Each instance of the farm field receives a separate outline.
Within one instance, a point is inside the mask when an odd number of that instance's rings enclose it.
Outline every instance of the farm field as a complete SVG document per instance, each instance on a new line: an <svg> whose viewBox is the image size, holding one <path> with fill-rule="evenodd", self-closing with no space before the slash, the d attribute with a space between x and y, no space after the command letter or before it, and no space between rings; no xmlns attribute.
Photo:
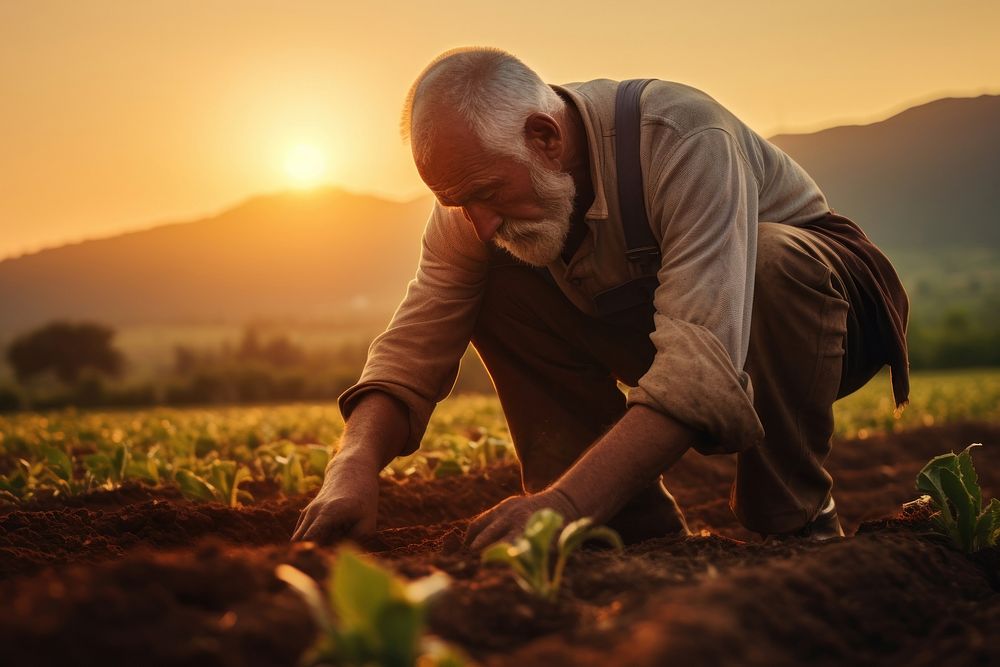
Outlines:
<svg viewBox="0 0 1000 667"><path fill-rule="evenodd" d="M932 532L927 509L902 507L917 496L913 478L930 457L981 441L973 455L985 498L1000 495L1000 370L915 374L911 405L899 418L893 414L885 377L837 405L838 431L829 466L847 538L819 544L796 539L763 542L740 527L727 505L734 460L689 455L668 474L667 484L688 516L694 537L658 537L628 545L623 552L587 548L571 556L559 602L540 602L518 587L508 569L480 563L479 555L463 549L461 537L470 517L519 490L516 464L498 404L492 397L456 397L441 404L418 453L387 468L380 482L379 531L360 547L407 579L443 569L453 582L427 616L429 631L464 650L471 661L488 665L833 664L983 665L1000 663L1000 552L996 547L968 557ZM314 491L342 425L335 405L290 405L243 408L18 414L0 418L0 593L8 602L0 611L0 635L7 664L294 665L316 636L306 603L275 576L275 567L286 562L322 581L337 547L287 543L298 514Z"/></svg>

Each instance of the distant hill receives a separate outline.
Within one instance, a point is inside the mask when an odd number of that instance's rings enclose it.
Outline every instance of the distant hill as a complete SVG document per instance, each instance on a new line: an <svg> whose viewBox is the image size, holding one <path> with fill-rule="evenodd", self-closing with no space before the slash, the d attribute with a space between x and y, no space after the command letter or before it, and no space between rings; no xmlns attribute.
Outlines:
<svg viewBox="0 0 1000 667"><path fill-rule="evenodd" d="M876 242L890 249L934 248L941 245L1000 247L1000 96L985 95L972 98L946 98L908 109L886 120L863 126L841 126L810 134L778 135L770 139L806 169L825 192L832 209L857 221Z"/></svg>
<svg viewBox="0 0 1000 667"><path fill-rule="evenodd" d="M118 326L157 323L241 323L250 319L384 320L398 302L414 272L419 250L419 238L432 204L429 197L406 203L396 203L331 188L312 192L259 196L214 217L64 246L0 262L0 339L57 317L94 319ZM814 175L834 209L854 219L888 251L936 250L943 246L1000 248L1000 95L962 99L945 99L915 107L884 121L864 126L839 127L811 134L775 136L771 139Z"/></svg>
<svg viewBox="0 0 1000 667"><path fill-rule="evenodd" d="M118 325L183 322L241 322L254 318L327 319L384 318L398 302L414 273L419 252L419 239L431 207L429 198L401 204L331 188L309 192L294 192L256 197L217 216L193 222L174 224L56 248L0 262L0 334L24 330L55 317L86 318Z"/></svg>

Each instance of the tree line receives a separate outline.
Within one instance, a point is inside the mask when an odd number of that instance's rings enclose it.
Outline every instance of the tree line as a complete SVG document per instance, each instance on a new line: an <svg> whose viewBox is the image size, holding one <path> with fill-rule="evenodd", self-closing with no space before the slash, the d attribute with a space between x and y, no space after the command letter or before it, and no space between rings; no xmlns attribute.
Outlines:
<svg viewBox="0 0 1000 667"><path fill-rule="evenodd" d="M207 405L296 401L333 401L357 380L366 359L367 342L348 343L334 349L310 351L284 334L265 337L254 327L246 327L238 344L216 347L174 346L172 369L163 377L143 382L127 381L128 359L114 343L116 331L101 323L56 321L15 338L6 348L6 360L16 380L16 386L0 386L0 411L70 407L133 407L157 405ZM986 366L1000 366L1000 325L974 317L960 308L950 310L935 322L911 321L909 336L911 367L918 370ZM491 393L493 384L471 350L464 360L455 391Z"/></svg>
<svg viewBox="0 0 1000 667"><path fill-rule="evenodd" d="M357 381L367 356L368 341L359 341L321 350L306 349L286 334L264 336L253 326L246 327L237 345L205 346L175 345L170 371L151 381L128 380L129 361L115 343L115 329L101 323L56 321L15 338L7 347L6 358L18 386L0 386L0 412L21 409L53 409L67 407L133 407L157 405L208 405L304 401L332 401ZM478 363L464 363L465 370L456 389L460 391L492 392L492 385Z"/></svg>

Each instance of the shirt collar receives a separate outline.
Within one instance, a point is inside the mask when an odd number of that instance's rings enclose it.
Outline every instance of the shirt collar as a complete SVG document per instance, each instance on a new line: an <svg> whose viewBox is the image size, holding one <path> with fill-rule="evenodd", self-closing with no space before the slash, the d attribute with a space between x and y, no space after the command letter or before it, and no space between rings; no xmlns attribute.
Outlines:
<svg viewBox="0 0 1000 667"><path fill-rule="evenodd" d="M601 121L594 111L592 101L573 88L574 84L568 84L564 86L549 84L555 91L570 99L575 105L579 112L585 127L587 138L592 185L594 192L594 199L593 203L585 215L585 219L604 220L608 219L608 208L603 179L605 156L603 152L601 142L602 134L595 124Z"/></svg>

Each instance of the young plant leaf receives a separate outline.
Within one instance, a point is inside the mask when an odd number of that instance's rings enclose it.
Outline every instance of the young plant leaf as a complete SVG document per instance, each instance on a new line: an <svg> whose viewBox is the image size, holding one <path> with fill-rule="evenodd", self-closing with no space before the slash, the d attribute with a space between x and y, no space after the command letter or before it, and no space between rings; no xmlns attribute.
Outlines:
<svg viewBox="0 0 1000 667"><path fill-rule="evenodd" d="M942 519L949 525L954 522L951 510L947 501L947 495L941 485L940 478L941 471L945 469L955 470L957 466L956 458L953 453L933 457L918 474L916 483L917 489L929 495L936 506L942 514Z"/></svg>
<svg viewBox="0 0 1000 667"><path fill-rule="evenodd" d="M538 587L547 592L550 575L550 555L557 532L563 527L564 519L560 514L549 508L545 508L534 513L529 519L525 528L524 537L529 542L531 553L531 562L538 578Z"/></svg>
<svg viewBox="0 0 1000 667"><path fill-rule="evenodd" d="M116 447L111 458L112 462L112 480L120 484L126 477L126 471L131 458L129 450L125 443L119 443Z"/></svg>
<svg viewBox="0 0 1000 667"><path fill-rule="evenodd" d="M42 445L41 451L46 460L49 470L61 479L67 481L71 481L73 474L73 467L72 462L67 453L60 448L48 445Z"/></svg>
<svg viewBox="0 0 1000 667"><path fill-rule="evenodd" d="M439 571L410 582L405 587L405 593L408 600L416 604L426 604L431 602L445 591L450 585L451 579L445 572Z"/></svg>
<svg viewBox="0 0 1000 667"><path fill-rule="evenodd" d="M970 494L973 503L977 510L982 506L982 496L977 474L973 465L971 454L971 450L975 447L982 447L981 443L972 443L957 456L957 465L960 477L966 490Z"/></svg>
<svg viewBox="0 0 1000 667"><path fill-rule="evenodd" d="M107 455L100 453L86 455L83 459L84 469L89 473L99 482L103 482L111 478L113 465L112 461Z"/></svg>
<svg viewBox="0 0 1000 667"><path fill-rule="evenodd" d="M554 536L563 525L564 518L552 509L543 509L536 512L529 518L523 535L517 538L513 544L502 542L491 545L481 553L482 562L501 562L511 567L517 583L525 590L539 597L552 601L556 601L568 555L587 539L599 539L619 548L622 544L619 536L608 527L593 527L590 517L574 521L563 529L556 544L557 556L554 572L549 568Z"/></svg>
<svg viewBox="0 0 1000 667"><path fill-rule="evenodd" d="M955 546L967 552L971 552L995 545L1000 534L1000 505L995 498L986 508L982 508L982 493L971 457L971 450L980 444L974 443L958 454L950 453L932 458L919 473L916 480L917 489L927 493L938 511L932 518L932 522L937 530L950 538Z"/></svg>
<svg viewBox="0 0 1000 667"><path fill-rule="evenodd" d="M308 472L314 474L321 476L325 475L325 470L330 458L329 450L324 445L306 445L306 457Z"/></svg>
<svg viewBox="0 0 1000 667"><path fill-rule="evenodd" d="M594 526L592 521L588 516L568 524L560 535L558 543L558 555L552 585L552 596L554 597L561 585L564 570L570 554L587 541L594 540L604 541L610 546L619 550L623 549L623 544L619 535L613 530L605 526Z"/></svg>
<svg viewBox="0 0 1000 667"><path fill-rule="evenodd" d="M289 565L279 566L275 572L306 600L322 632L303 663L310 665L344 665L360 667L400 667L417 665L462 667L458 652L437 649L433 654L421 655L424 645L422 641L426 604L449 584L449 578L442 572L407 584L382 567L348 548L341 548L328 578L326 598L312 579Z"/></svg>
<svg viewBox="0 0 1000 667"><path fill-rule="evenodd" d="M993 536L1000 527L997 522L1000 517L1000 501L994 498L989 505L979 516L977 522L973 539L973 551L995 544L996 540Z"/></svg>
<svg viewBox="0 0 1000 667"><path fill-rule="evenodd" d="M367 621L375 617L378 610L389 602L392 597L402 596L402 587L394 579L390 573L356 554L352 550L344 549L339 552L337 563L332 574L331 599L332 606L341 622L347 628L364 628L371 624Z"/></svg>
<svg viewBox="0 0 1000 667"><path fill-rule="evenodd" d="M947 500L954 509L956 536L961 548L966 551L971 551L976 520L979 508L973 505L972 497L959 477L949 469L941 469L940 478L941 485L946 494Z"/></svg>
<svg viewBox="0 0 1000 667"><path fill-rule="evenodd" d="M496 562L508 565L514 572L517 583L526 591L537 594L537 583L538 578L536 569L531 562L531 555L530 545L521 537L519 546L506 542L498 542L486 548L481 555L481 561L485 563L490 562Z"/></svg>
<svg viewBox="0 0 1000 667"><path fill-rule="evenodd" d="M312 578L291 565L282 564L277 567L275 572L276 576L294 589L305 601L318 627L325 633L331 632L333 628L332 620L320 588Z"/></svg>
<svg viewBox="0 0 1000 667"><path fill-rule="evenodd" d="M585 542L593 540L601 541L614 548L620 550L625 547L617 532L605 526L592 526L588 518L586 524L579 525L581 520L572 523L565 529L560 537L559 549L569 555Z"/></svg>
<svg viewBox="0 0 1000 667"><path fill-rule="evenodd" d="M440 459L434 469L434 477L439 479L442 478L464 475L464 471L460 463L455 459Z"/></svg>
<svg viewBox="0 0 1000 667"><path fill-rule="evenodd" d="M219 495L214 486L198 475L188 470L178 470L175 476L175 480L181 493L189 499L201 501L209 501L214 499Z"/></svg>
<svg viewBox="0 0 1000 667"><path fill-rule="evenodd" d="M380 665L412 665L419 650L419 641L424 620L422 607L411 603L404 598L390 599L378 610L374 620L378 629L376 651L381 657Z"/></svg>

